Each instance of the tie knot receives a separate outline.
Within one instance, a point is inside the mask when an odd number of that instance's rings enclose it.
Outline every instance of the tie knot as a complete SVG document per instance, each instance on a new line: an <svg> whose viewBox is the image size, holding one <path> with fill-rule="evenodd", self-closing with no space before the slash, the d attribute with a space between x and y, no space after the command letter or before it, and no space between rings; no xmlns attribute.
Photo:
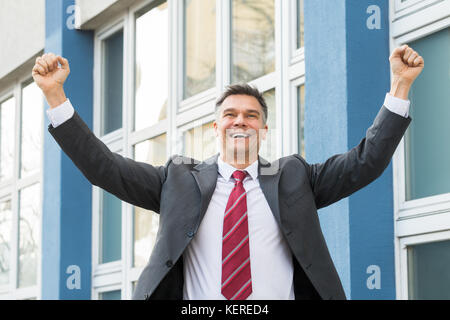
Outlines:
<svg viewBox="0 0 450 320"><path fill-rule="evenodd" d="M232 175L234 179L238 182L243 182L244 178L246 177L247 173L246 171L241 171L237 170L239 171L235 171Z"/></svg>

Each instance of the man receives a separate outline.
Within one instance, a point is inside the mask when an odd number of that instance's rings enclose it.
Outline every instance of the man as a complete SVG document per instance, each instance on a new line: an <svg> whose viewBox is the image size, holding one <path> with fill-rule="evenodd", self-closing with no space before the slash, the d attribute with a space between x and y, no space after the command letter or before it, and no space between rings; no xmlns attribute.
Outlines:
<svg viewBox="0 0 450 320"><path fill-rule="evenodd" d="M324 163L311 165L298 155L287 156L270 164L258 156L259 147L267 132L267 107L261 93L247 85L230 86L217 102L217 116L214 127L220 146L220 154L199 164L189 159L178 156L172 157L165 166L157 167L131 160L111 152L90 130L74 110L64 93L63 85L70 71L68 60L50 53L38 58L32 72L35 81L44 93L51 108L48 112L52 124L48 129L55 139L91 183L104 189L125 201L160 214L159 232L150 260L140 276L133 299L346 299L345 294L321 232L317 210L350 195L380 176L388 164L411 120L408 116L409 103L407 99L410 87L424 67L424 60L414 51L406 45L394 50L390 59L393 76L392 88L373 124L360 144L345 154L333 156Z"/></svg>

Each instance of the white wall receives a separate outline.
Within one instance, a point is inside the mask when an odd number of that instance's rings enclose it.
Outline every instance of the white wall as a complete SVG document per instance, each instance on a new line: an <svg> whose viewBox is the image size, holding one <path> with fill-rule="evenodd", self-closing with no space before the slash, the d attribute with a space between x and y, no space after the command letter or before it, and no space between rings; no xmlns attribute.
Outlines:
<svg viewBox="0 0 450 320"><path fill-rule="evenodd" d="M44 49L45 43L45 0L0 0L0 88L10 82L17 70L24 66L28 62L26 68L34 57ZM29 72L31 76L31 68Z"/></svg>
<svg viewBox="0 0 450 320"><path fill-rule="evenodd" d="M138 0L76 0L76 4L79 10L79 21L76 22L77 26L82 29L94 29L101 25L105 20L118 13L123 12L123 10L134 3L140 1Z"/></svg>

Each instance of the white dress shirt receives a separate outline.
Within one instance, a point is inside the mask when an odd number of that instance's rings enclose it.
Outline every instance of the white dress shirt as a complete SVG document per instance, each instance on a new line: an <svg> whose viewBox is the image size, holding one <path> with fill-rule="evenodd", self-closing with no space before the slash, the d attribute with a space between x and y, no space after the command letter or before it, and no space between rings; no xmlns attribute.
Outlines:
<svg viewBox="0 0 450 320"><path fill-rule="evenodd" d="M250 260L252 283L252 293L247 300L291 300L295 298L293 280L293 267L292 254L287 244L259 185L258 170L258 163L257 161L244 170L249 173L243 182L247 195L247 203L249 234ZM234 180L231 176L236 169L219 158L218 163L218 177L216 187L204 217L195 236L183 254L184 262L184 277L183 300L196 300L225 299L221 292L222 242L223 218L228 198L234 186ZM74 109L68 100L60 106L47 112L48 117L55 128L74 116ZM391 96L388 92L384 105L390 111L407 118L409 114L410 102Z"/></svg>
<svg viewBox="0 0 450 320"><path fill-rule="evenodd" d="M248 173L242 184L246 190L250 255L250 262L252 285L252 293L246 300L293 300L294 298L292 254L274 217L260 186L258 176L258 162L256 161L245 169ZM225 298L221 293L222 265L222 240L224 215L228 199L235 185L235 181L232 175L237 169L218 158L218 169L219 173L216 186L208 208L196 234L184 253L184 282L183 299L188 300L224 300Z"/></svg>

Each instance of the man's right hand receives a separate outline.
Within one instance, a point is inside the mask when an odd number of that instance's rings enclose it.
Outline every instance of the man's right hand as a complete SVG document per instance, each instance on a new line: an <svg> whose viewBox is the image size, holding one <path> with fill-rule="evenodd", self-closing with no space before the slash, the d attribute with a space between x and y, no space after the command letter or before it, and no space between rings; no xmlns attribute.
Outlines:
<svg viewBox="0 0 450 320"><path fill-rule="evenodd" d="M51 108L55 108L65 102L67 99L64 93L63 86L70 72L70 68L67 59L52 53L48 53L36 59L35 65L32 71L32 75L35 82L43 92Z"/></svg>

